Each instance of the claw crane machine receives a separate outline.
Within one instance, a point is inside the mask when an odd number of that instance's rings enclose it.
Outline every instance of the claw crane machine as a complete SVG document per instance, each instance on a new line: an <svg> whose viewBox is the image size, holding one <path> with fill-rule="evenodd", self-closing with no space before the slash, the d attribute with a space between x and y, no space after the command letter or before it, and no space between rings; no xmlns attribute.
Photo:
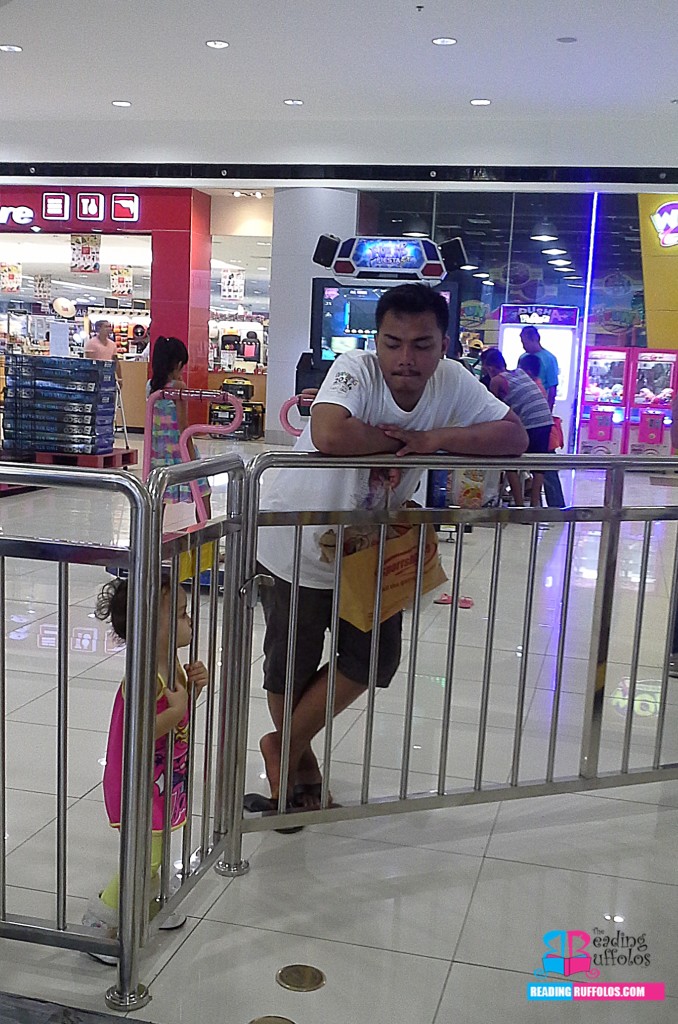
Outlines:
<svg viewBox="0 0 678 1024"><path fill-rule="evenodd" d="M626 422L626 453L633 455L671 455L671 407L678 383L678 351L665 351L637 349L630 350L631 362L629 376L629 391Z"/></svg>
<svg viewBox="0 0 678 1024"><path fill-rule="evenodd" d="M585 350L584 356L583 391L581 402L577 446L578 453L592 455L620 455L626 451L626 427L631 375L632 349L591 347Z"/></svg>

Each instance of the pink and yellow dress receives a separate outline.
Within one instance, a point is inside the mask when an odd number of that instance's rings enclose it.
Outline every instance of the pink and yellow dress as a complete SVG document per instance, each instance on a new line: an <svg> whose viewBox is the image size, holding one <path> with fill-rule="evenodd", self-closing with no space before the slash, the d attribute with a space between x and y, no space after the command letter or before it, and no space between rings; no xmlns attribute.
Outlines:
<svg viewBox="0 0 678 1024"><path fill-rule="evenodd" d="M120 828L121 816L124 719L124 680L115 697L110 724L103 782L104 801L110 824L113 828ZM174 729L174 747L171 780L171 828L176 829L185 825L187 809L187 778L189 710ZM164 821L164 803L168 772L167 759L167 735L156 740L155 745L152 803L152 833L162 833ZM156 713L159 714L168 708L166 682L158 675L156 703ZM183 669L178 668L179 680L186 687L187 681Z"/></svg>

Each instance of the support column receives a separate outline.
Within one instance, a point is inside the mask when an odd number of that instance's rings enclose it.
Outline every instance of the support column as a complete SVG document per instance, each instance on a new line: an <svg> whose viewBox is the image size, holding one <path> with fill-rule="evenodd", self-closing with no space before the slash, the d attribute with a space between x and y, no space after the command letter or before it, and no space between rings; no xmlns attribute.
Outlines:
<svg viewBox="0 0 678 1024"><path fill-rule="evenodd" d="M186 382L190 388L208 389L208 328L210 293L211 230L210 226L211 196L195 190L186 191L181 229L154 231L151 276L151 336L153 340L159 335L179 337L188 346L189 360ZM195 402L189 410L190 422L207 422L207 407Z"/></svg>
<svg viewBox="0 0 678 1024"><path fill-rule="evenodd" d="M301 353L310 349L310 330L312 278L331 275L312 262L312 255L319 236L324 233L333 234L343 239L355 234L357 219L357 191L327 188L293 188L276 190L274 199L266 417L266 440L272 443L286 443L291 440L279 425L279 412L282 405L295 391L295 368Z"/></svg>

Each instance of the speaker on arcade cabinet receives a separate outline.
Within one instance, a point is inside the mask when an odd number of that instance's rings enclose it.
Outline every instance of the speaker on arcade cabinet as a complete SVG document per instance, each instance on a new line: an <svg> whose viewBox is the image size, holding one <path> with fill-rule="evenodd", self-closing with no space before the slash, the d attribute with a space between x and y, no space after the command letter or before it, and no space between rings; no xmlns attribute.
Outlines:
<svg viewBox="0 0 678 1024"><path fill-rule="evenodd" d="M469 262L468 256L465 249L462 239L459 237L454 237L441 244L439 248L445 268L448 274L456 271Z"/></svg>
<svg viewBox="0 0 678 1024"><path fill-rule="evenodd" d="M318 241L312 258L314 263L327 268L331 267L335 257L341 241L337 236L326 234L328 235L321 235Z"/></svg>

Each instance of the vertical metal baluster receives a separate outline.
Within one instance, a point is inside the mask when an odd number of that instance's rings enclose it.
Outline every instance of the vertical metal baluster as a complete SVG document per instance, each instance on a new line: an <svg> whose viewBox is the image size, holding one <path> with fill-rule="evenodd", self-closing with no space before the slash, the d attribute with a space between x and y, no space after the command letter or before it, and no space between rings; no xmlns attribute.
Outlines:
<svg viewBox="0 0 678 1024"><path fill-rule="evenodd" d="M214 730L214 707L215 703L214 692L216 673L217 626L219 586L219 543L214 542L210 581L208 647L207 667L208 671L208 682L206 690L205 723L205 744L203 766L201 856L206 857L210 847L210 830L213 746Z"/></svg>
<svg viewBox="0 0 678 1024"><path fill-rule="evenodd" d="M221 622L220 687L216 752L215 811L214 833L216 837L221 837L228 831L229 807L236 799L233 789L233 768L235 755L238 705L236 694L241 677L239 656L242 639L238 631L242 620L239 590L243 568L241 563L242 551L242 479L230 473L227 488L227 512L229 520L227 531L224 536L224 581ZM238 515L241 520L237 527L234 521Z"/></svg>
<svg viewBox="0 0 678 1024"><path fill-rule="evenodd" d="M0 920L6 920L6 647L5 632L6 610L6 562L4 556L0 556Z"/></svg>
<svg viewBox="0 0 678 1024"><path fill-rule="evenodd" d="M302 526L295 526L292 578L290 593L290 604L284 704L281 759L280 764L280 788L278 800L278 813L284 813L287 805L287 792L289 777L291 728L292 724L294 693L294 677L296 660L300 575L302 540Z"/></svg>
<svg viewBox="0 0 678 1024"><path fill-rule="evenodd" d="M408 783L410 763L410 752L412 737L418 644L418 635L420 620L422 589L426 553L427 525L422 523L419 527L419 536L414 599L412 611L409 658L402 757L400 787L399 795L401 800L406 800L408 792Z"/></svg>
<svg viewBox="0 0 678 1024"><path fill-rule="evenodd" d="M173 876L172 849L172 827L171 823L172 809L172 786L174 751L174 730L170 730L166 737L165 759L167 776L164 783L162 868L161 873L161 902L166 902L171 895L171 884ZM177 640L177 623L179 588L179 555L172 557L170 575L169 614L168 665L168 676L166 683L168 689L174 691L176 686Z"/></svg>
<svg viewBox="0 0 678 1024"><path fill-rule="evenodd" d="M495 532L491 573L487 631L484 658L483 675L481 701L474 781L474 789L479 790L482 785L482 776L489 704L489 693L491 678L491 671L499 576L502 533L501 524L495 524Z"/></svg>
<svg viewBox="0 0 678 1024"><path fill-rule="evenodd" d="M150 998L147 988L139 982L139 949L146 936L149 909L147 880L152 836L152 791L154 728L156 714L155 683L157 672L157 613L160 594L160 553L162 529L162 498L152 501L147 490L141 487L131 496L130 507L129 581L127 609L127 635L125 671L124 752L121 804L119 934L120 951L116 983L106 991L106 1003L109 1008L126 1011L144 1006Z"/></svg>
<svg viewBox="0 0 678 1024"><path fill-rule="evenodd" d="M437 791L439 795L444 795L446 791L446 782L453 687L453 679L458 611L458 604L460 593L464 531L463 524L457 524L456 529L456 545L452 583L450 594L451 598L449 627L448 634L445 685L441 730L441 739Z"/></svg>
<svg viewBox="0 0 678 1024"><path fill-rule="evenodd" d="M604 505L612 515L611 519L602 523L592 625L580 764L580 774L586 778L596 778L598 771L604 698L619 544L620 530L619 514L623 504L624 470L616 468L606 470Z"/></svg>
<svg viewBox="0 0 678 1024"><path fill-rule="evenodd" d="M510 781L510 786L517 786L519 777L526 684L534 593L536 573L538 542L538 525L535 521L531 526L531 535L527 574L525 604L522 638L522 656L520 660L520 665L512 762Z"/></svg>
<svg viewBox="0 0 678 1024"><path fill-rule="evenodd" d="M57 699L58 708L57 717L57 802L56 921L57 929L65 931L66 925L67 869L67 810L68 778L68 667L69 633L69 564L64 562L59 562L58 569L58 676Z"/></svg>
<svg viewBox="0 0 678 1024"><path fill-rule="evenodd" d="M249 863L242 855L243 800L247 766L247 738L249 718L253 624L257 595L257 548L260 476L253 471L229 485L229 513L239 518L238 528L230 534L232 559L227 573L222 638L222 691L220 703L218 757L221 761L218 782L217 820L214 827L218 835L227 835L223 857L215 866L216 873L228 877L239 877L249 872Z"/></svg>
<svg viewBox="0 0 678 1024"><path fill-rule="evenodd" d="M338 525L337 532L332 613L330 629L330 652L328 668L327 698L326 702L323 764L321 798L321 808L326 808L329 802L334 711L336 684L339 620L342 554L344 543L344 525Z"/></svg>
<svg viewBox="0 0 678 1024"><path fill-rule="evenodd" d="M193 788L194 784L196 715L197 701L195 690L191 688L189 703L190 710L189 727L189 738L187 762L187 790L186 823L183 830L182 843L182 876L184 881L190 876L190 867L192 839ZM191 663L198 661L199 653L200 609L201 597L200 585L202 544L198 543L195 553L195 565L192 579L191 602L192 636L189 651L189 659Z"/></svg>
<svg viewBox="0 0 678 1024"><path fill-rule="evenodd" d="M572 571L576 524L572 521L568 526L568 532L565 559L565 566L561 602L561 610L559 624L559 634L556 665L556 683L553 696L547 763L546 781L552 781L554 772L561 694L564 657Z"/></svg>
<svg viewBox="0 0 678 1024"><path fill-rule="evenodd" d="M653 766L655 770L659 768L661 763L661 756L667 704L670 659L673 652L673 640L676 617L678 613L678 543L676 543L671 578L673 582L670 596L666 638L662 674L662 681L654 751Z"/></svg>
<svg viewBox="0 0 678 1024"><path fill-rule="evenodd" d="M378 673L378 663L380 640L380 631L383 581L384 575L384 560L387 530L387 525L383 523L380 527L377 561L373 623L371 639L370 660L368 686L368 698L364 742L363 764L361 794L361 804L366 804L369 799L369 785L371 766L376 688Z"/></svg>
<svg viewBox="0 0 678 1024"><path fill-rule="evenodd" d="M646 592L647 574L652 534L652 521L646 521L644 528L643 542L641 553L640 573L630 671L628 702L626 711L621 770L624 774L628 772L637 680Z"/></svg>

